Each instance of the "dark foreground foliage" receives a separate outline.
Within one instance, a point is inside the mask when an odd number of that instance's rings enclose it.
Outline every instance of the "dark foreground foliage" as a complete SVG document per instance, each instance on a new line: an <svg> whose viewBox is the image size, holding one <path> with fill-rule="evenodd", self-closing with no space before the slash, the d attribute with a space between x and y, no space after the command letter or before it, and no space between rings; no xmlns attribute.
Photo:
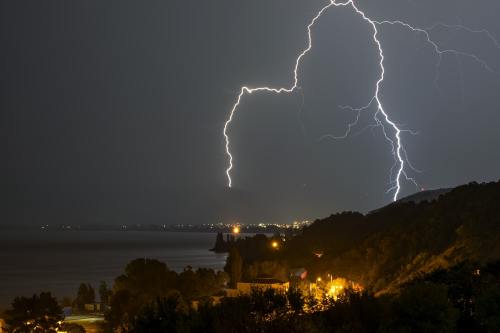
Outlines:
<svg viewBox="0 0 500 333"><path fill-rule="evenodd" d="M12 308L6 311L6 322L11 332L55 332L60 326L60 321L63 319L62 310L58 303L56 298L52 297L51 293L43 292L38 295L36 294L31 297L16 297L12 303L11 307Z"/></svg>
<svg viewBox="0 0 500 333"><path fill-rule="evenodd" d="M232 298L224 298L215 305L210 299L200 302L197 310L193 309L180 293L173 293L164 297L159 297L140 309L127 328L122 327L121 332L215 332L225 333L264 332L432 332L500 332L500 262L481 267L471 263L463 263L447 270L443 269L421 277L403 286L397 294L376 297L368 293L347 292L344 296L336 300L326 298L322 301L303 297L301 293L292 289L286 294L279 294L272 290L262 291L254 291L251 295Z"/></svg>
<svg viewBox="0 0 500 333"><path fill-rule="evenodd" d="M223 272L216 272L210 269L201 268L193 271L189 266L181 274L168 269L165 263L152 259L137 259L132 261L126 266L124 274L116 278L109 303L110 307L105 316L108 330L130 331L133 326L133 322L148 305L155 300L160 299L178 298L178 304L185 304L181 300L191 300L211 296L221 292L227 281L227 275Z"/></svg>

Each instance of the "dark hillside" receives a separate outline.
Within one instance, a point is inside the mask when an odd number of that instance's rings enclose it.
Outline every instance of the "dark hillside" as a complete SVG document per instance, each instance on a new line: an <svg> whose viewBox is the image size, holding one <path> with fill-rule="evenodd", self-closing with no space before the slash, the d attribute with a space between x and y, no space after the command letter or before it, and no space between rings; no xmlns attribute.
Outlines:
<svg viewBox="0 0 500 333"><path fill-rule="evenodd" d="M442 195L447 193L454 189L451 188L442 188L444 189L427 190L418 192L398 200L397 202L413 202L418 203L422 201L431 201L437 199Z"/></svg>
<svg viewBox="0 0 500 333"><path fill-rule="evenodd" d="M323 273L327 272L350 279L379 292L390 290L418 274L429 272L440 267L447 267L463 260L472 260L483 262L500 258L500 182L483 184L473 183L458 187L444 194L440 193L439 198L431 201L400 201L366 215L355 213L345 213L333 215L325 219L317 221L288 243L283 254L290 262L291 266L307 266L311 272ZM323 253L320 259L313 253Z"/></svg>

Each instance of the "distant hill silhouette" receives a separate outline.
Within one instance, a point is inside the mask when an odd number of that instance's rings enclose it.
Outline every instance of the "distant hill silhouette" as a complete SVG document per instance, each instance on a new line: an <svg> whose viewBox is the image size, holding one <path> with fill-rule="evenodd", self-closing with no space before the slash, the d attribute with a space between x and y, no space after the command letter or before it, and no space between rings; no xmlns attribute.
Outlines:
<svg viewBox="0 0 500 333"><path fill-rule="evenodd" d="M500 259L500 182L479 184L472 183L452 189L442 189L418 193L365 215L359 213L347 212L333 215L327 218L316 221L299 235L288 241L282 255L292 267L307 267L311 275L329 273L356 281L376 292L394 291L399 285L421 274L430 272L437 268L445 268L465 260L484 262ZM317 253L323 253L318 259Z"/></svg>
<svg viewBox="0 0 500 333"><path fill-rule="evenodd" d="M444 188L442 189L426 190L418 192L398 200L397 203L404 202L402 203L409 202L413 202L418 203L422 201L430 201L438 199L440 196L445 194L453 190L453 188Z"/></svg>
<svg viewBox="0 0 500 333"><path fill-rule="evenodd" d="M431 201L439 199L440 196L449 192L453 190L453 188L443 188L441 189L425 190L417 192L403 198L399 199L395 202L393 202L384 207L378 208L369 213L373 213L378 211L388 206L397 205L401 203L406 203L410 202L419 203L423 201Z"/></svg>

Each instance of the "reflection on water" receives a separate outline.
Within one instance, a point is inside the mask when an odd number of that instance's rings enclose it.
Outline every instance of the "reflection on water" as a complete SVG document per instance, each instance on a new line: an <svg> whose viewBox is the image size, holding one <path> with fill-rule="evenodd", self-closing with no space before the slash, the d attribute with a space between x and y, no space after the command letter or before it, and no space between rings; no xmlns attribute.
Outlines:
<svg viewBox="0 0 500 333"><path fill-rule="evenodd" d="M207 250L214 245L215 237L213 233L114 231L0 231L0 307L4 308L16 296L29 295L43 291L50 291L58 297L69 296L73 297L80 282L91 283L97 290L99 281L105 280L110 286L114 278L123 272L124 267L130 260L140 257L154 258L165 262L171 270L182 271L188 264L195 268L202 267L222 269L225 263L226 254L216 254Z"/></svg>

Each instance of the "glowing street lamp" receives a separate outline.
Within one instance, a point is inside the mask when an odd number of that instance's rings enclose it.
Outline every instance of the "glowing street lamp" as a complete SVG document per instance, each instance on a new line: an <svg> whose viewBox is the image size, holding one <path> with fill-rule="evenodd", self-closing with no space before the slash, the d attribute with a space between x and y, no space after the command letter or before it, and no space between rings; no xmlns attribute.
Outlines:
<svg viewBox="0 0 500 333"><path fill-rule="evenodd" d="M271 245L273 249L277 249L279 247L279 243L277 241L273 241L271 244Z"/></svg>
<svg viewBox="0 0 500 333"><path fill-rule="evenodd" d="M240 227L238 226L234 226L232 230L233 233L235 234L239 234L240 232Z"/></svg>

